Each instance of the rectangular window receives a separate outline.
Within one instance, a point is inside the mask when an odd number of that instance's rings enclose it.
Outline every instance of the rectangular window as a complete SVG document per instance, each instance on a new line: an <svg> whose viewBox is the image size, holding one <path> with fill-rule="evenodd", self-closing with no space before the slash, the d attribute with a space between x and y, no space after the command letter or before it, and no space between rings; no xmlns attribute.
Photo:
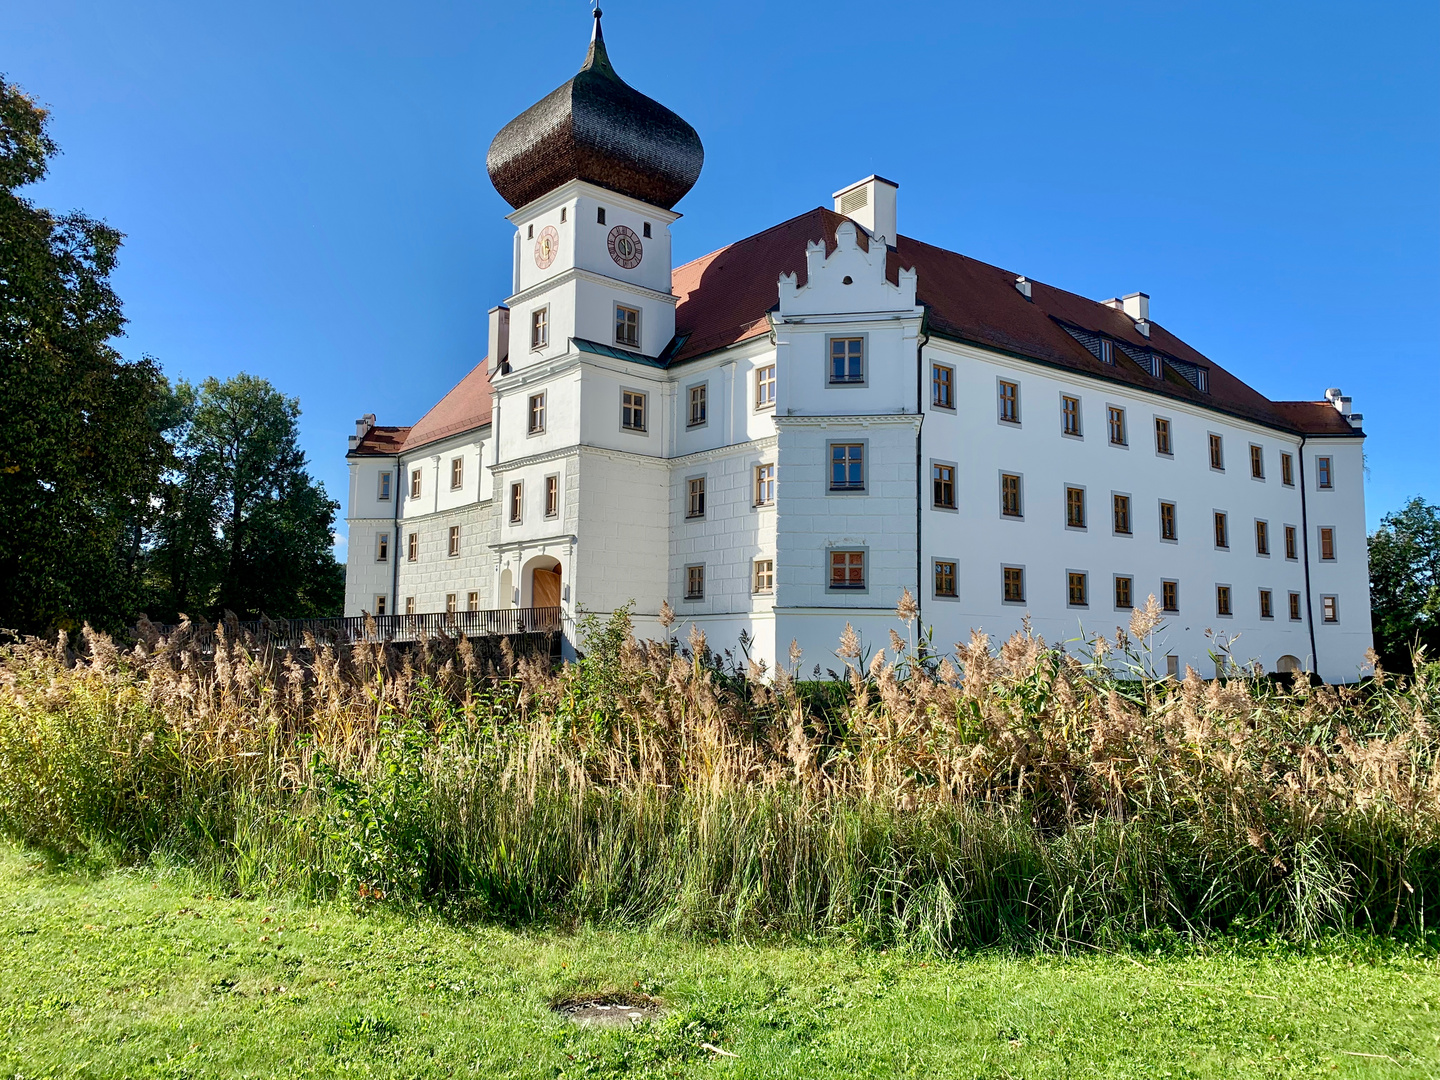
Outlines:
<svg viewBox="0 0 1440 1080"><path fill-rule="evenodd" d="M640 338L639 326L640 310L617 304L615 308L615 344L635 348L639 348Z"/></svg>
<svg viewBox="0 0 1440 1080"><path fill-rule="evenodd" d="M935 508L956 509L954 466L942 464L936 464L932 466L933 472L933 499Z"/></svg>
<svg viewBox="0 0 1440 1080"><path fill-rule="evenodd" d="M1273 608L1272 591L1268 589L1259 589L1259 599L1260 617L1263 619L1274 619Z"/></svg>
<svg viewBox="0 0 1440 1080"><path fill-rule="evenodd" d="M1178 582L1173 580L1162 580L1162 610L1173 613L1178 611Z"/></svg>
<svg viewBox="0 0 1440 1080"><path fill-rule="evenodd" d="M1177 539L1177 528L1176 505L1171 502L1160 502L1160 536L1161 540L1173 541Z"/></svg>
<svg viewBox="0 0 1440 1080"><path fill-rule="evenodd" d="M767 594L773 592L774 586L774 564L772 559L761 559L754 562L753 571L753 592L757 594Z"/></svg>
<svg viewBox="0 0 1440 1080"><path fill-rule="evenodd" d="M932 368L932 403L935 408L954 409L954 368L945 365L935 364Z"/></svg>
<svg viewBox="0 0 1440 1080"><path fill-rule="evenodd" d="M1282 452L1281 457L1281 473L1282 483L1286 486L1294 486L1293 465L1293 458L1291 454Z"/></svg>
<svg viewBox="0 0 1440 1080"><path fill-rule="evenodd" d="M1062 396L1062 434L1070 436L1081 437L1080 400L1076 397Z"/></svg>
<svg viewBox="0 0 1440 1080"><path fill-rule="evenodd" d="M957 566L955 562L949 561L936 560L934 564L934 595L938 597L954 598L958 595L957 588Z"/></svg>
<svg viewBox="0 0 1440 1080"><path fill-rule="evenodd" d="M1083 607L1088 606L1088 575L1083 572L1076 572L1072 571L1067 573L1067 593L1069 605L1073 607Z"/></svg>
<svg viewBox="0 0 1440 1080"><path fill-rule="evenodd" d="M1251 469L1253 478L1264 479L1264 462L1263 449L1260 445L1251 444L1249 448Z"/></svg>
<svg viewBox="0 0 1440 1080"><path fill-rule="evenodd" d="M687 518L703 518L705 514L706 482L704 476L688 479L687 486Z"/></svg>
<svg viewBox="0 0 1440 1080"><path fill-rule="evenodd" d="M567 216L568 208L562 207L560 210L560 221L562 224L567 222Z"/></svg>
<svg viewBox="0 0 1440 1080"><path fill-rule="evenodd" d="M1285 547L1286 558L1290 560L1294 560L1298 559L1298 544L1297 531L1295 527L1288 525L1284 527Z"/></svg>
<svg viewBox="0 0 1440 1080"><path fill-rule="evenodd" d="M690 600L704 599L705 573L705 568L703 564L694 564L685 566L686 581L685 592L685 599Z"/></svg>
<svg viewBox="0 0 1440 1080"><path fill-rule="evenodd" d="M998 395L999 419L1004 422L1019 424L1020 420L1018 383L1001 380L998 383Z"/></svg>
<svg viewBox="0 0 1440 1080"><path fill-rule="evenodd" d="M1214 526L1215 548L1228 549L1228 521L1226 513L1217 511L1214 515Z"/></svg>
<svg viewBox="0 0 1440 1080"><path fill-rule="evenodd" d="M1100 359L1102 363L1113 365L1114 361L1113 356L1113 341L1103 338L1100 341Z"/></svg>
<svg viewBox="0 0 1440 1080"><path fill-rule="evenodd" d="M773 505L775 498L775 466L772 462L755 466L755 478L754 505L759 506Z"/></svg>
<svg viewBox="0 0 1440 1080"><path fill-rule="evenodd" d="M652 234L650 222L644 222L642 225L642 236L645 238L651 238Z"/></svg>
<svg viewBox="0 0 1440 1080"><path fill-rule="evenodd" d="M379 473L377 498L381 501L389 501L391 497L392 472L388 471L383 471Z"/></svg>
<svg viewBox="0 0 1440 1080"><path fill-rule="evenodd" d="M383 595L376 595L374 598L374 614L377 616L385 616L387 613L387 596Z"/></svg>
<svg viewBox="0 0 1440 1080"><path fill-rule="evenodd" d="M414 596L405 597L404 608L404 613L408 616L416 614L416 601Z"/></svg>
<svg viewBox="0 0 1440 1080"><path fill-rule="evenodd" d="M622 429L645 433L647 421L646 411L647 403L647 395L642 392L627 390L622 392Z"/></svg>
<svg viewBox="0 0 1440 1080"><path fill-rule="evenodd" d="M559 479L558 475L550 475L545 478L545 518L554 518L558 516L559 491L558 484Z"/></svg>
<svg viewBox="0 0 1440 1080"><path fill-rule="evenodd" d="M756 369L755 386L755 410L774 408L776 396L776 368L774 364L769 364Z"/></svg>
<svg viewBox="0 0 1440 1080"><path fill-rule="evenodd" d="M1255 528L1256 554L1262 556L1268 556L1270 552L1268 530L1268 523L1262 520L1256 520Z"/></svg>
<svg viewBox="0 0 1440 1080"><path fill-rule="evenodd" d="M545 432L546 425L546 394L542 393L531 395L528 400L528 416L527 433L532 435Z"/></svg>
<svg viewBox="0 0 1440 1080"><path fill-rule="evenodd" d="M1072 528L1086 528L1086 509L1085 488L1067 486L1065 490L1066 500L1065 508L1066 518L1066 526Z"/></svg>
<svg viewBox="0 0 1440 1080"><path fill-rule="evenodd" d="M1316 458L1316 467L1317 487L1321 489L1333 489L1332 457L1326 456L1321 456Z"/></svg>
<svg viewBox="0 0 1440 1080"><path fill-rule="evenodd" d="M464 457L456 457L451 459L450 476L450 484L451 490L458 490L463 487L464 471Z"/></svg>
<svg viewBox="0 0 1440 1080"><path fill-rule="evenodd" d="M1166 672L1168 677L1178 677L1179 673L1179 658L1174 654L1167 654L1166 659Z"/></svg>
<svg viewBox="0 0 1440 1080"><path fill-rule="evenodd" d="M835 384L863 383L864 379L864 339L859 337L830 338L830 383Z"/></svg>
<svg viewBox="0 0 1440 1080"><path fill-rule="evenodd" d="M1298 592L1289 592L1289 616L1292 621L1302 621L1302 594Z"/></svg>
<svg viewBox="0 0 1440 1080"><path fill-rule="evenodd" d="M509 520L512 525L521 523L523 516L523 482L515 482L510 485L509 502Z"/></svg>
<svg viewBox="0 0 1440 1080"><path fill-rule="evenodd" d="M421 469L417 468L411 471L410 480L410 498L415 499L420 498L422 487L422 474Z"/></svg>
<svg viewBox="0 0 1440 1080"><path fill-rule="evenodd" d="M1013 474L1002 474L1000 480L1001 508L1002 515L1017 518L1022 517L1021 486L1020 476Z"/></svg>
<svg viewBox="0 0 1440 1080"><path fill-rule="evenodd" d="M1115 534L1128 535L1132 532L1131 524L1130 496L1116 493L1112 496L1113 508L1113 526Z"/></svg>
<svg viewBox="0 0 1440 1080"><path fill-rule="evenodd" d="M475 612L479 610L479 593L476 591L470 591L467 595L467 603L466 610L469 612Z"/></svg>
<svg viewBox="0 0 1440 1080"><path fill-rule="evenodd" d="M1124 610L1133 609L1133 578L1126 576L1116 576L1114 580L1114 602L1116 609Z"/></svg>
<svg viewBox="0 0 1440 1080"><path fill-rule="evenodd" d="M833 550L829 552L830 570L830 589L865 589L865 553L861 551L851 551Z"/></svg>
<svg viewBox="0 0 1440 1080"><path fill-rule="evenodd" d="M418 539L418 533L413 532L408 534L407 543L407 561L412 562L417 562L419 550Z"/></svg>
<svg viewBox="0 0 1440 1080"><path fill-rule="evenodd" d="M1216 585L1216 613L1220 616L1232 616L1231 590L1228 585Z"/></svg>
<svg viewBox="0 0 1440 1080"><path fill-rule="evenodd" d="M1209 448L1209 462L1212 469L1224 471L1223 444L1222 436L1213 433L1208 436Z"/></svg>
<svg viewBox="0 0 1440 1080"><path fill-rule="evenodd" d="M549 332L548 305L534 310L531 317L531 350L545 348L549 342Z"/></svg>
<svg viewBox="0 0 1440 1080"><path fill-rule="evenodd" d="M1111 445L1123 446L1127 445L1125 409L1111 406L1107 408L1109 441Z"/></svg>
<svg viewBox="0 0 1440 1080"><path fill-rule="evenodd" d="M865 487L864 466L864 444L833 443L831 447L831 472L829 490L834 491L863 491Z"/></svg>
<svg viewBox="0 0 1440 1080"><path fill-rule="evenodd" d="M445 611L447 615L452 615L456 613L458 605L458 598L456 593L447 593L445 600Z"/></svg>
<svg viewBox="0 0 1440 1080"><path fill-rule="evenodd" d="M1326 623L1334 623L1338 622L1338 597L1331 595L1327 596L1322 596L1322 621Z"/></svg>
<svg viewBox="0 0 1440 1080"><path fill-rule="evenodd" d="M1155 417L1155 436L1157 453L1166 456L1173 456L1170 421L1165 418Z"/></svg>
<svg viewBox="0 0 1440 1080"><path fill-rule="evenodd" d="M448 532L448 557L458 557L460 554L460 526L450 526Z"/></svg>
<svg viewBox="0 0 1440 1080"><path fill-rule="evenodd" d="M597 223L602 225L606 224L606 211L604 207L597 207Z"/></svg>
<svg viewBox="0 0 1440 1080"><path fill-rule="evenodd" d="M1004 602L1013 603L1021 603L1025 602L1024 569L1020 567L1004 567L1002 571L1002 598Z"/></svg>
<svg viewBox="0 0 1440 1080"><path fill-rule="evenodd" d="M689 388L688 401L688 413L687 426L693 427L705 424L708 419L708 383L702 383Z"/></svg>
<svg viewBox="0 0 1440 1080"><path fill-rule="evenodd" d="M376 562L388 562L389 534L380 534L377 538L377 543Z"/></svg>
<svg viewBox="0 0 1440 1080"><path fill-rule="evenodd" d="M1336 557L1335 552L1335 531L1333 527L1319 527L1320 557L1321 561L1334 561Z"/></svg>

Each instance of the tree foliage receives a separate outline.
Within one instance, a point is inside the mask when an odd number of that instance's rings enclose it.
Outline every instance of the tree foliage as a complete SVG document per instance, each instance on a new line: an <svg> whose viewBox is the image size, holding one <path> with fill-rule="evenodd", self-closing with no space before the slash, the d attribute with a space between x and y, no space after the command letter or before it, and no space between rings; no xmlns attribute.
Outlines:
<svg viewBox="0 0 1440 1080"><path fill-rule="evenodd" d="M109 226L78 212L60 215L36 206L17 190L42 179L57 148L47 131L48 113L17 87L0 77L0 517L5 523L0 538L0 626L36 631L86 620L112 626L131 614L139 597L141 545L152 494L169 457L160 426L166 400L164 378L153 360L126 362L109 342L123 331L124 318L109 279L123 235Z"/></svg>
<svg viewBox="0 0 1440 1080"><path fill-rule="evenodd" d="M277 617L305 617L338 614L343 598L344 571L333 555L331 530L338 505L307 472L305 454L298 448L299 401L283 396L266 380L243 373L226 381L207 379L198 389L182 381L175 394L183 416L176 441L176 468L166 483L151 561L153 585L160 613L233 611L243 618L265 614Z"/></svg>
<svg viewBox="0 0 1440 1080"><path fill-rule="evenodd" d="M24 198L18 190L43 178L58 149L47 130L48 114L20 89L0 76L0 520L0 627L40 634L86 621L105 628L128 626L142 609L162 617L181 610L286 616L339 614L344 574L329 548L336 505L309 476L295 436L299 405L254 376L171 387L153 360L126 361L113 345L126 323L111 280L123 234L81 213L57 215Z"/></svg>
<svg viewBox="0 0 1440 1080"><path fill-rule="evenodd" d="M1372 618L1377 650L1387 665L1398 670L1409 670L1412 649L1423 645L1433 659L1440 650L1440 508L1416 496L1401 510L1383 517L1380 528L1369 538Z"/></svg>

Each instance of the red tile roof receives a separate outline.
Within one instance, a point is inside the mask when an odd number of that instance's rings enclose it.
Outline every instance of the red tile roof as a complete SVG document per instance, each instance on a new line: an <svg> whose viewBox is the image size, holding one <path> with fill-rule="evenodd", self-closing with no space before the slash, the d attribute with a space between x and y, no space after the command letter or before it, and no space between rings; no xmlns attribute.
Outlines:
<svg viewBox="0 0 1440 1080"><path fill-rule="evenodd" d="M901 235L896 247L887 251L886 278L896 284L901 267L917 270L918 299L927 309L927 328L930 334L969 343L1215 409L1288 432L1332 435L1359 435L1329 402L1272 402L1153 321L1148 340L1122 310L1034 281L1030 300L1015 289L1016 274ZM683 362L768 333L768 313L777 305L779 276L793 272L802 287L807 281L805 247L811 241L824 240L828 256L836 247L836 228L847 219L827 209L820 207L673 270L677 334L685 340L669 363ZM412 427L373 427L352 453L391 455L408 451L491 422L492 391L486 362L480 363ZM1104 335L1143 352L1151 348L1208 370L1208 392L1199 391L1168 365L1159 380L1116 348L1113 364L1104 364L1061 324ZM868 252L870 240L861 229L858 243Z"/></svg>
<svg viewBox="0 0 1440 1080"><path fill-rule="evenodd" d="M1348 423L1329 403L1276 403L1269 400L1153 321L1148 340L1122 310L1034 281L1030 300L1015 289L1016 274L901 235L887 255L887 279L896 283L901 266L917 270L918 299L928 310L928 332L1177 398L1285 430L1305 433L1354 434ZM677 335L689 335L672 362L687 360L768 332L768 313L778 302L777 280L782 273L796 273L801 287L806 282L806 242L824 239L828 256L836 246L835 229L846 219L821 207L675 269ZM1181 360L1208 367L1208 393L1199 391L1167 365L1160 380L1116 350L1114 365L1104 364L1060 325L1062 321L1144 350L1152 347ZM859 235L861 246L868 251L868 236Z"/></svg>
<svg viewBox="0 0 1440 1080"><path fill-rule="evenodd" d="M412 428L392 426L372 426L356 447L348 453L352 456L393 456L399 453L403 447L405 439Z"/></svg>
<svg viewBox="0 0 1440 1080"><path fill-rule="evenodd" d="M350 454L357 456L390 456L411 451L453 435L478 428L490 423L492 412L492 391L487 361L483 361L472 370L415 424L409 427L372 427Z"/></svg>

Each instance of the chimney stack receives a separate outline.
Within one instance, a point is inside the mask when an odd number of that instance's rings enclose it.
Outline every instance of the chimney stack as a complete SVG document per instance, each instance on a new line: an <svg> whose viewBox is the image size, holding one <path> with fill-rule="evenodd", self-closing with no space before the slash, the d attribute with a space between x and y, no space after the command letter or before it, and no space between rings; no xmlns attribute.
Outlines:
<svg viewBox="0 0 1440 1080"><path fill-rule="evenodd" d="M895 246L898 234L897 215L897 183L872 175L833 194L835 212L849 218L867 230L872 236L881 238L887 246Z"/></svg>
<svg viewBox="0 0 1440 1080"><path fill-rule="evenodd" d="M349 449L353 451L374 426L376 418L375 414L365 414L355 422L356 426L355 434L349 437Z"/></svg>
<svg viewBox="0 0 1440 1080"><path fill-rule="evenodd" d="M492 377L498 374L504 374L508 369L510 310L503 304L488 310L488 370Z"/></svg>
<svg viewBox="0 0 1440 1080"><path fill-rule="evenodd" d="M1125 296L1121 302L1123 311L1134 320L1148 322L1149 316L1149 295L1142 292L1135 292Z"/></svg>

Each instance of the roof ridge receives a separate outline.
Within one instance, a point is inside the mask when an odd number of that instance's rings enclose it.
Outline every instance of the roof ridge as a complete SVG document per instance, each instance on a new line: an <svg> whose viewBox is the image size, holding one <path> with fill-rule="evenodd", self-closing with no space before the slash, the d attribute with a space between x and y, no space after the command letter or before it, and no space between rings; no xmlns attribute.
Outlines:
<svg viewBox="0 0 1440 1080"><path fill-rule="evenodd" d="M755 240L817 213L836 213L822 206L818 206L810 210L803 212L763 230L719 247L674 268L673 274L702 262L729 249Z"/></svg>

